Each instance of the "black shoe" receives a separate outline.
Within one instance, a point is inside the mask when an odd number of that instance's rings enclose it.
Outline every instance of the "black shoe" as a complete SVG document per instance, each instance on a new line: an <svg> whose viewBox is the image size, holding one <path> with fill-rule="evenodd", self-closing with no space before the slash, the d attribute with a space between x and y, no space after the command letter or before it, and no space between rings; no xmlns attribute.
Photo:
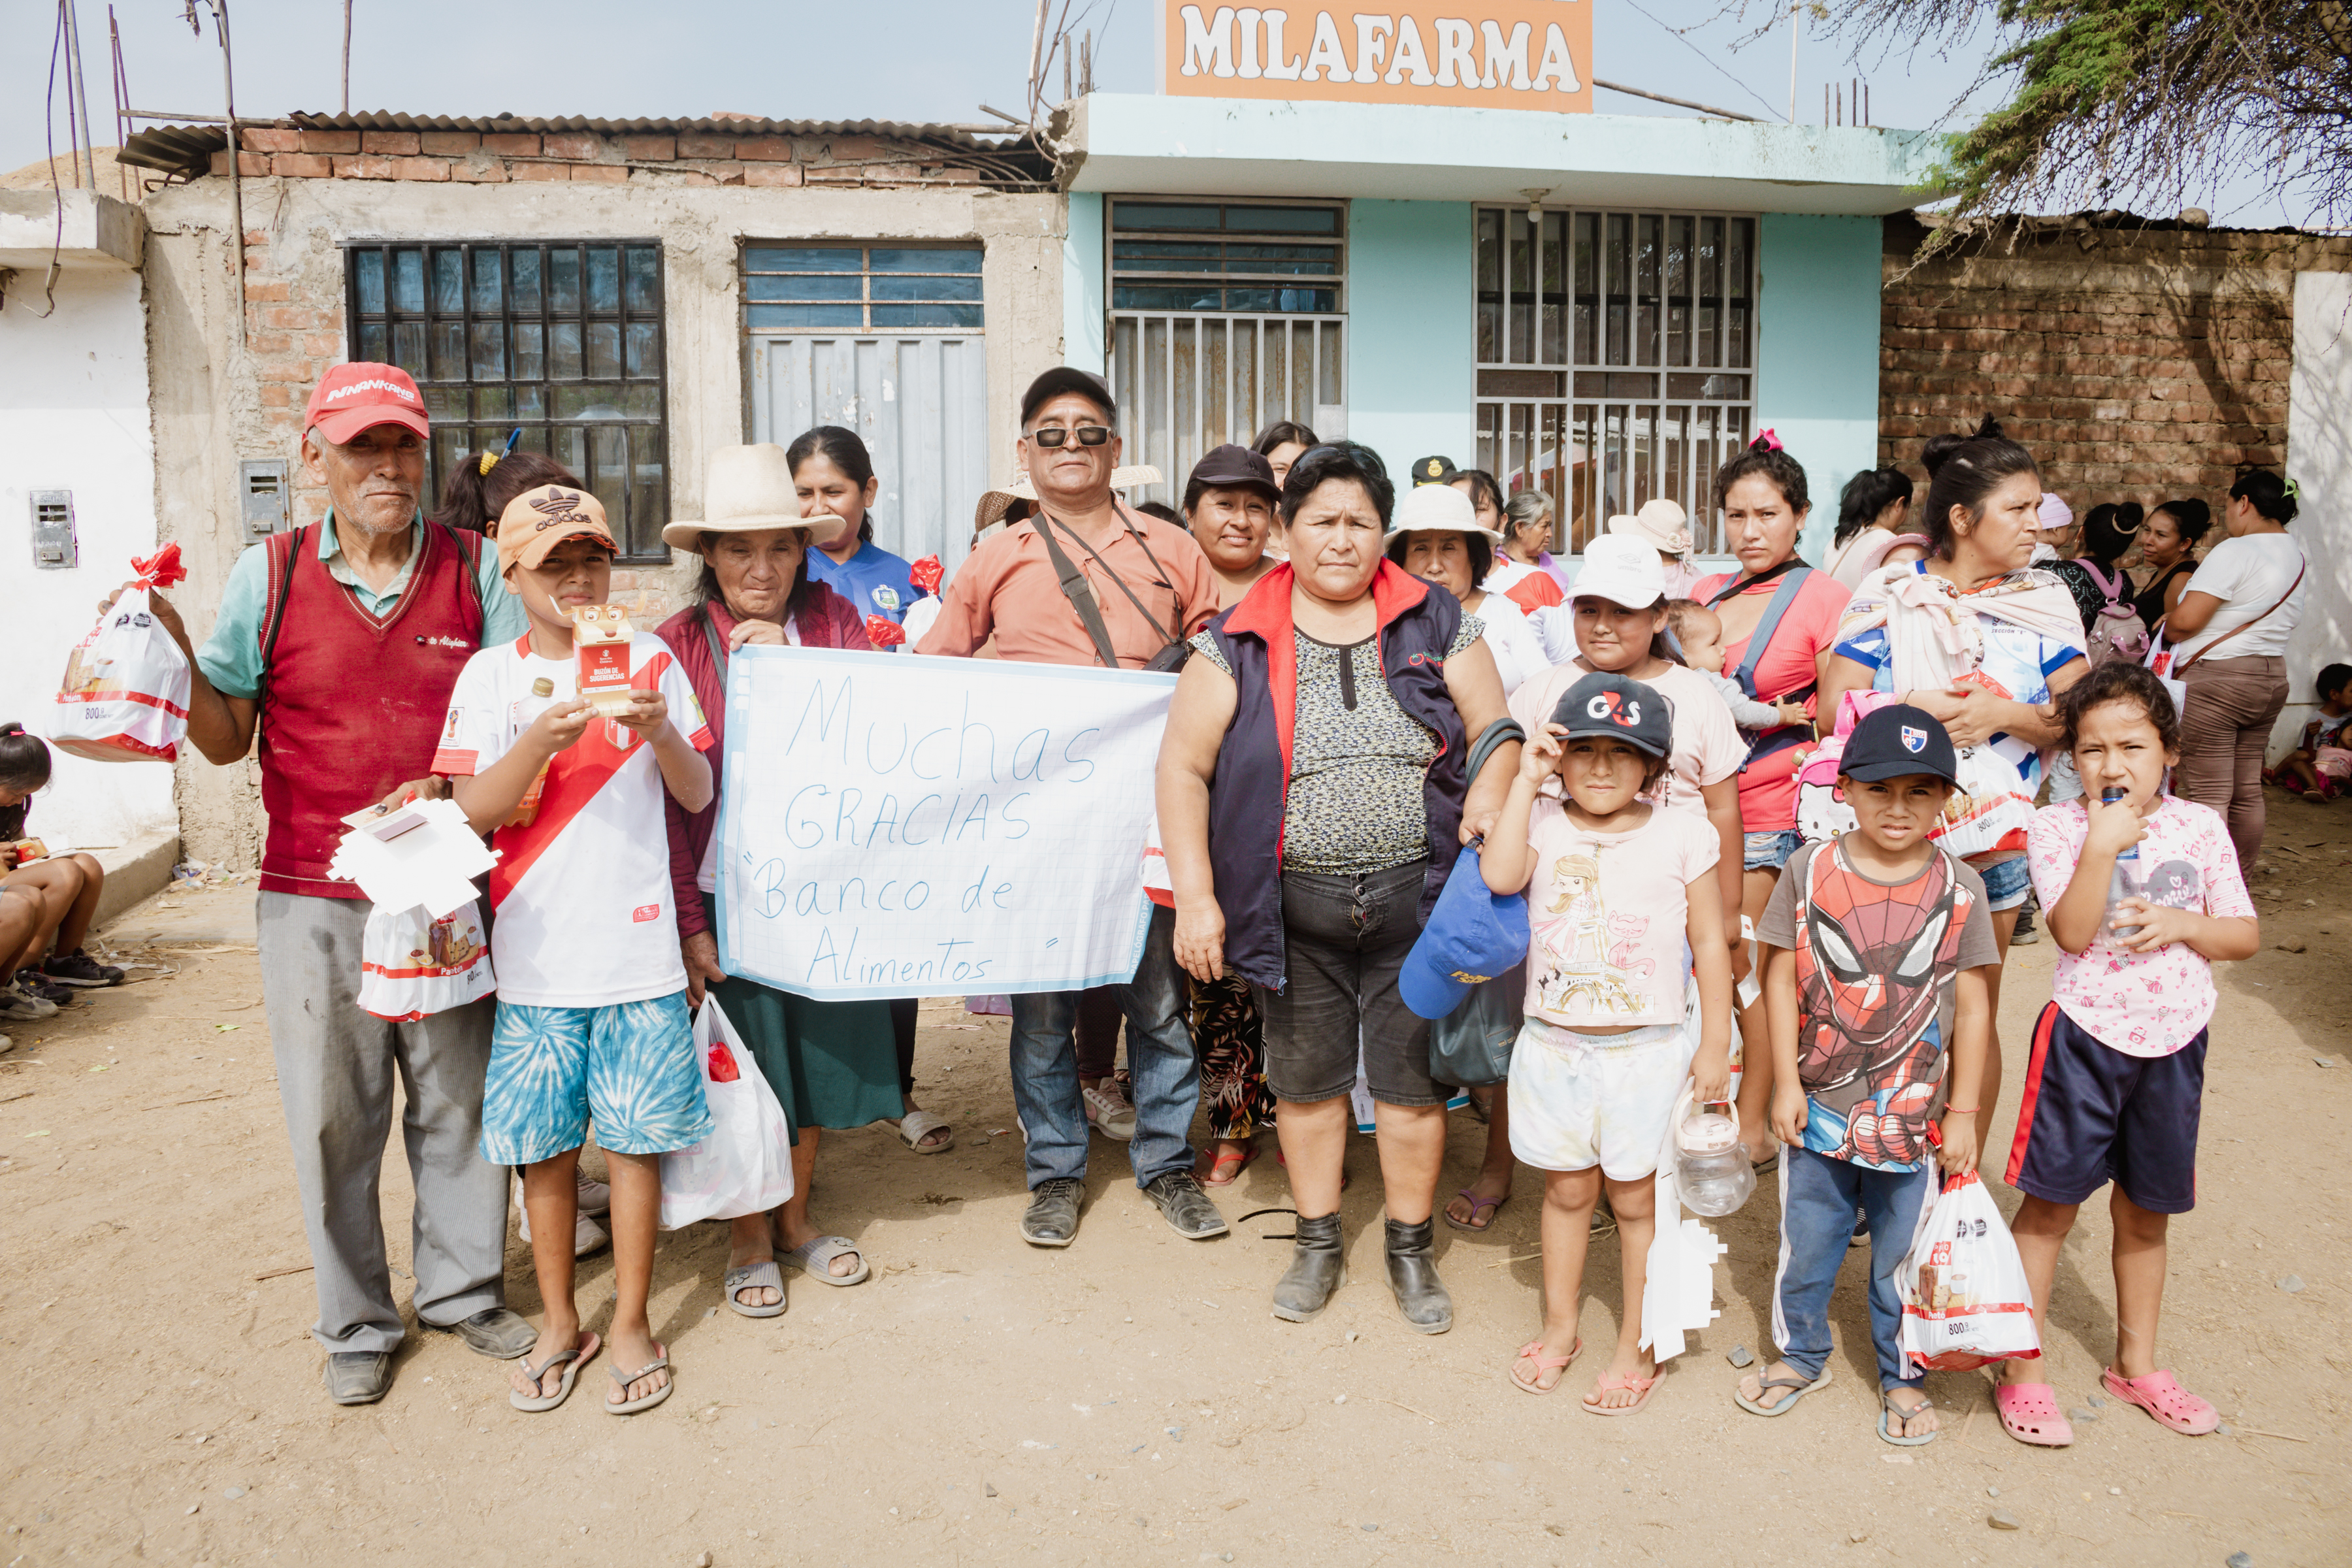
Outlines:
<svg viewBox="0 0 2352 1568"><path fill-rule="evenodd" d="M69 954L47 958L40 966L42 977L58 985L79 988L109 987L122 984L126 973L121 968L100 964L79 948Z"/></svg>
<svg viewBox="0 0 2352 1568"><path fill-rule="evenodd" d="M392 1383L392 1356L387 1352L329 1352L323 1378L331 1401L343 1406L378 1403L388 1392Z"/></svg>
<svg viewBox="0 0 2352 1568"><path fill-rule="evenodd" d="M1348 1278L1341 1243L1339 1214L1331 1215L1297 1219L1292 1259L1274 1290L1274 1315L1289 1321L1305 1321L1319 1313Z"/></svg>
<svg viewBox="0 0 2352 1568"><path fill-rule="evenodd" d="M26 994L60 1009L69 1005L76 1000L76 991L70 986L54 980L39 970L26 968L16 971L16 981L18 988Z"/></svg>
<svg viewBox="0 0 2352 1568"><path fill-rule="evenodd" d="M1430 1252L1433 1231L1430 1220L1409 1225L1391 1220L1385 1222L1387 1268L1401 1315L1415 1331L1431 1334L1445 1332L1454 1325L1450 1296L1437 1276Z"/></svg>
<svg viewBox="0 0 2352 1568"><path fill-rule="evenodd" d="M1188 1239L1202 1239L1225 1234L1229 1226L1192 1173L1180 1171L1164 1173L1145 1185L1142 1192L1159 1207L1171 1227Z"/></svg>
<svg viewBox="0 0 2352 1568"><path fill-rule="evenodd" d="M1073 1240L1079 1225L1083 1184L1076 1179L1048 1179L1034 1189L1020 1229L1024 1239L1034 1246L1053 1247L1067 1247Z"/></svg>
<svg viewBox="0 0 2352 1568"><path fill-rule="evenodd" d="M455 1324L422 1323L428 1330L456 1333L475 1352L496 1359L512 1361L527 1355L537 1342L538 1333L524 1318L502 1307L483 1310Z"/></svg>

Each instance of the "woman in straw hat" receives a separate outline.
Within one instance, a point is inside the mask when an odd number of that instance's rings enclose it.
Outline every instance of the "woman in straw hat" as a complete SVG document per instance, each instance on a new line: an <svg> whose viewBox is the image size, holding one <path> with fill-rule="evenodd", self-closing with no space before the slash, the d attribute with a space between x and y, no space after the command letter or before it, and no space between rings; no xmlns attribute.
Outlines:
<svg viewBox="0 0 2352 1568"><path fill-rule="evenodd" d="M1684 507L1668 498L1655 498L1643 503L1636 513L1611 516L1607 525L1609 532L1641 539L1658 552L1665 573L1667 598L1686 598L1705 574L1693 565L1694 539Z"/></svg>
<svg viewBox="0 0 2352 1568"><path fill-rule="evenodd" d="M855 1242L817 1231L807 1215L820 1129L853 1129L903 1114L891 1020L885 1001L821 1003L722 973L715 943L716 840L720 802L717 795L704 811L689 816L673 804L667 816L672 876L691 1002L718 998L778 1098L794 1131L793 1197L777 1209L733 1220L724 1300L740 1315L772 1318L785 1310L779 1252L819 1280L839 1287L861 1283L871 1272ZM671 522L663 531L665 543L699 554L703 564L692 605L659 627L701 704L719 747L727 721L725 668L735 650L751 644L862 649L871 647L856 607L809 574L808 554L848 528L842 519L820 509L803 516L784 447L763 444L720 448L709 460L703 521Z"/></svg>

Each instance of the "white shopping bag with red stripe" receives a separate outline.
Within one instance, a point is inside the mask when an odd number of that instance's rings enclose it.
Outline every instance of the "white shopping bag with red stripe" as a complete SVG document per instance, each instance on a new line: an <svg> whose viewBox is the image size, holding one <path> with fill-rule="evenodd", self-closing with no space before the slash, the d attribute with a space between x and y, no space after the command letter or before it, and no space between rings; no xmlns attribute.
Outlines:
<svg viewBox="0 0 2352 1568"><path fill-rule="evenodd" d="M2020 1255L1996 1205L1976 1172L1950 1176L1934 1204L1926 1206L1897 1280L1904 1307L1900 1340L1906 1367L1912 1372L1968 1370L2007 1359L2034 1359L2042 1354L2030 1287Z"/></svg>
<svg viewBox="0 0 2352 1568"><path fill-rule="evenodd" d="M174 585L186 575L174 542L149 559L131 562L138 577L70 654L47 738L62 751L96 761L175 761L178 744L186 732L191 679L188 662L175 640L156 620L149 602L150 590Z"/></svg>
<svg viewBox="0 0 2352 1568"><path fill-rule="evenodd" d="M768 1211L791 1199L795 1190L791 1161L793 1132L777 1097L715 998L707 995L693 1022L693 1045L703 1071L705 1094L713 1126L702 1142L660 1156L661 1195L658 1225L670 1231L707 1218L729 1219Z"/></svg>
<svg viewBox="0 0 2352 1568"><path fill-rule="evenodd" d="M424 905L394 910L379 903L371 914L362 931L362 973L356 1001L363 1011L391 1021L412 1021L467 1005L493 994L496 986L488 942L478 901L471 900L437 918Z"/></svg>

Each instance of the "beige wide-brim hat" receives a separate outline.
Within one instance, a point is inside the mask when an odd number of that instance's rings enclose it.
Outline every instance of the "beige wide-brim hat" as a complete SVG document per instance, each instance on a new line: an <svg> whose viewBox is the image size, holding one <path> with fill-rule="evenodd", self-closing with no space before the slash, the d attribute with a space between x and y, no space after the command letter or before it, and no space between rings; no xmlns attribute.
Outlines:
<svg viewBox="0 0 2352 1568"><path fill-rule="evenodd" d="M785 448L771 442L718 448L711 455L707 467L703 521L672 521L662 529L663 542L676 549L697 550L701 534L751 532L791 528L804 531L811 544L823 545L835 541L851 527L846 521L822 510L803 516Z"/></svg>
<svg viewBox="0 0 2352 1568"><path fill-rule="evenodd" d="M1503 535L1478 523L1475 506L1465 492L1449 484L1428 483L1417 485L1397 499L1383 542L1384 547L1404 534L1420 531L1443 530L1479 534L1493 543L1500 543Z"/></svg>

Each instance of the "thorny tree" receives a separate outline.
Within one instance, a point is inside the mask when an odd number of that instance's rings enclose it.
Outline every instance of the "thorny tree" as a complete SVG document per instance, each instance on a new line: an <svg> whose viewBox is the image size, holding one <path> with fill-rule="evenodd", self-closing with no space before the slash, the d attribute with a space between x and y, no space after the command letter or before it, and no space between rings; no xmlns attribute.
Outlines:
<svg viewBox="0 0 2352 1568"><path fill-rule="evenodd" d="M2011 211L2062 211L2108 205L2111 194L2173 203L2255 173L2275 192L2290 186L2326 222L2343 223L2352 204L2352 6L2344 0L1999 0L1998 17L2010 44L1985 64L1974 88L2008 83L2010 101L1953 141L1945 173L1956 203L1947 235L1969 226L1965 220ZM1832 30L1858 44L1875 41L1912 49L1958 42L1982 22L1983 0L1855 0L1832 9Z"/></svg>

